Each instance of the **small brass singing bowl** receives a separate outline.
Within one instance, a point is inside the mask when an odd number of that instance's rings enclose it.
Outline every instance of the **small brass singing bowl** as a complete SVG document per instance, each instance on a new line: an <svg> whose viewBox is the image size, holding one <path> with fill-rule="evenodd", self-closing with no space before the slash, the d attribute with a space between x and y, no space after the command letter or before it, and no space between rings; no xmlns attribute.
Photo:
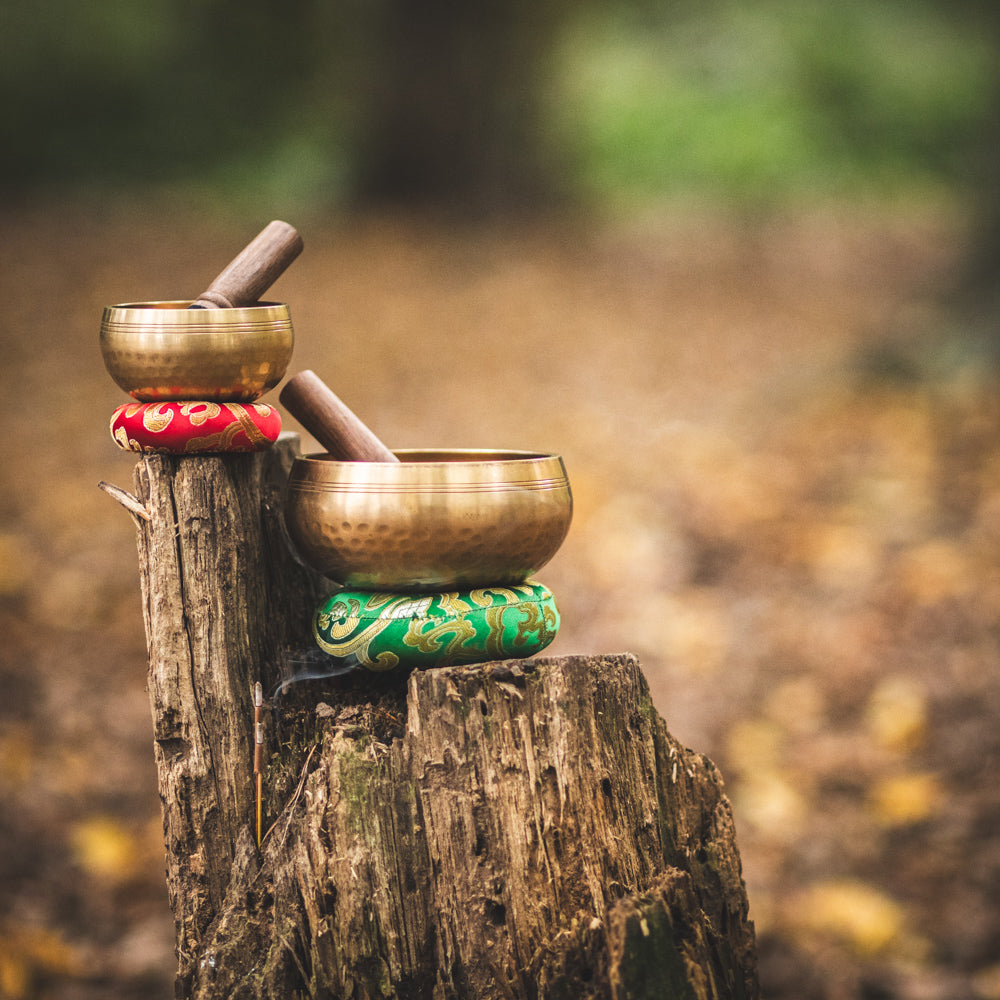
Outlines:
<svg viewBox="0 0 1000 1000"><path fill-rule="evenodd" d="M114 305L104 309L99 338L105 365L114 382L138 401L202 400L248 402L258 398L280 382L292 356L293 334L289 308L281 303L259 303L253 306L228 309L189 309L190 301L168 301Z"/></svg>
<svg viewBox="0 0 1000 1000"><path fill-rule="evenodd" d="M290 473L285 502L285 525L304 562L328 577L350 588L385 591L450 590L522 583L552 559L567 535L572 515L572 495L564 466L560 456L517 451L445 450L434 451L396 450L399 463L342 462L321 454L296 457Z"/></svg>

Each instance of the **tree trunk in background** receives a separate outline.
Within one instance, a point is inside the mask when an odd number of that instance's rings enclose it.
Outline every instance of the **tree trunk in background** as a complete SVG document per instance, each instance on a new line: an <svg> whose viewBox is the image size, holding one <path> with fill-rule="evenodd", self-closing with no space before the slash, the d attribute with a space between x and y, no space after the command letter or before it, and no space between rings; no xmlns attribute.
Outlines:
<svg viewBox="0 0 1000 1000"><path fill-rule="evenodd" d="M977 190L979 209L974 222L973 248L966 274L963 289L967 305L983 314L990 325L996 353L996 361L1000 363L1000 261L1000 5L993 4L988 7L989 24L994 42L995 61L992 100L993 113L983 138L980 159Z"/></svg>
<svg viewBox="0 0 1000 1000"><path fill-rule="evenodd" d="M379 6L371 45L372 63L368 68L368 94L361 98L364 119L360 125L358 183L362 199L437 205L474 212L500 207L532 206L560 194L558 173L542 122L555 43L567 11L559 0L512 0L489 4L454 4L437 0L416 4L400 0L387 0Z"/></svg>
<svg viewBox="0 0 1000 1000"><path fill-rule="evenodd" d="M944 297L944 304L954 321L944 335L948 339L958 338L988 365L1000 369L1000 7L992 0L964 0L957 9L949 5L949 10L974 21L992 41L992 83L990 97L991 114L986 114L983 128L964 182L964 193L970 202L970 220L966 252L959 261L956 274ZM939 347L939 338L932 340L931 349Z"/></svg>
<svg viewBox="0 0 1000 1000"><path fill-rule="evenodd" d="M655 710L637 661L629 655L554 657L462 667L297 683L272 709L265 783L266 836L259 851L255 842L251 683L277 684L283 651L312 644L307 621L325 584L293 559L281 527L279 499L294 447L287 438L263 455L142 459L137 469L137 492L150 520L138 522L157 764L166 838L168 888L177 928L178 996L205 998L412 998L474 1000L537 998L758 998L754 939L728 802L713 763L676 743Z"/></svg>

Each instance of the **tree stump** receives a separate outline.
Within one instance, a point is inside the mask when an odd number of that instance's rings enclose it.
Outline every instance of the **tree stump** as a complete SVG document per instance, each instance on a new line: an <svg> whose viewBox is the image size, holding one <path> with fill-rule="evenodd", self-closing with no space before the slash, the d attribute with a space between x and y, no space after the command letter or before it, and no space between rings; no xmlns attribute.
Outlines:
<svg viewBox="0 0 1000 1000"><path fill-rule="evenodd" d="M138 544L149 659L149 685L167 857L167 884L177 932L178 998L387 998L441 1000L758 998L754 940L729 803L714 764L675 742L655 710L639 665L632 655L542 657L392 675L359 675L296 684L271 704L264 806L268 829L258 849L254 831L253 682L276 689L288 651L311 647L310 619L316 601L333 587L296 561L283 530L280 497L298 438L287 435L262 454L201 457L144 456L136 470Z"/></svg>

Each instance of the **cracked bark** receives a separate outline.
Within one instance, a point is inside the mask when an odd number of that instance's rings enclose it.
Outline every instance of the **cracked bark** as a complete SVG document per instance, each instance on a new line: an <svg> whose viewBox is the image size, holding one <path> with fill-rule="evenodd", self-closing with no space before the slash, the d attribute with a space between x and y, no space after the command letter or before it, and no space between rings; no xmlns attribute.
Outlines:
<svg viewBox="0 0 1000 1000"><path fill-rule="evenodd" d="M136 493L151 519L137 519L156 759L163 810L169 896L177 928L177 996L205 998L425 998L429 999L758 998L753 936L729 804L713 763L676 742L653 707L638 661L628 655L548 657L386 676L303 682L274 707L266 779L269 830L259 850L253 839L252 684L277 685L283 651L308 646L310 611L329 586L297 562L288 547L279 514L281 491L297 441L289 435L263 454L192 458L145 457L136 468Z"/></svg>

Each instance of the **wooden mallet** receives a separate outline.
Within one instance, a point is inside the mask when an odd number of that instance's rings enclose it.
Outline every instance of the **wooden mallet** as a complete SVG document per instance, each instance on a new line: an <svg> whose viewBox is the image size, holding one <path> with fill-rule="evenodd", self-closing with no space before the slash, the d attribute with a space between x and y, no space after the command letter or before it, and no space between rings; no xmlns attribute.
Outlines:
<svg viewBox="0 0 1000 1000"><path fill-rule="evenodd" d="M289 224L276 220L268 224L214 280L207 290L198 297L189 308L198 309L234 308L253 305L303 250L303 242L297 231Z"/></svg>
<svg viewBox="0 0 1000 1000"><path fill-rule="evenodd" d="M333 458L343 461L398 462L397 458L359 418L311 370L305 370L290 378L279 394L279 400L288 410L319 442Z"/></svg>
<svg viewBox="0 0 1000 1000"><path fill-rule="evenodd" d="M327 450L334 458L347 461L398 462L397 458L377 437L313 372L306 370L291 378L280 393L280 401ZM297 231L286 222L272 221L220 274L189 308L231 308L253 304L302 251L303 243Z"/></svg>

